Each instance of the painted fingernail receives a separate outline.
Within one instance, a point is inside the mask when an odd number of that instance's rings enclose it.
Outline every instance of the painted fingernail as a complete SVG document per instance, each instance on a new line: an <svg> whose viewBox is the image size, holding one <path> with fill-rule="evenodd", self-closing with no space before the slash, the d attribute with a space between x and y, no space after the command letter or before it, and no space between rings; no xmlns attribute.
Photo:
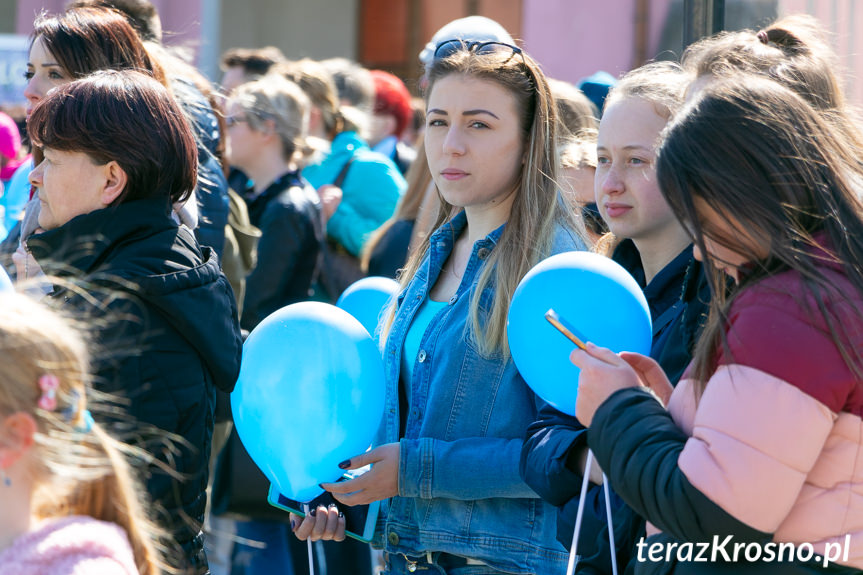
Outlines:
<svg viewBox="0 0 863 575"><path fill-rule="evenodd" d="M296 528L298 524L298 521L295 519L291 519L290 523L291 527L291 529L293 532Z"/></svg>
<svg viewBox="0 0 863 575"><path fill-rule="evenodd" d="M344 518L344 514L343 512L339 512L339 519Z"/></svg>
<svg viewBox="0 0 863 575"><path fill-rule="evenodd" d="M335 509L336 507L336 505L334 504L330 504L328 507L328 509Z"/></svg>
<svg viewBox="0 0 863 575"><path fill-rule="evenodd" d="M350 467L351 461L352 460L348 459L338 464L339 469L347 469Z"/></svg>
<svg viewBox="0 0 863 575"><path fill-rule="evenodd" d="M315 517L317 509L315 508L314 508L310 510L309 513L310 516Z"/></svg>

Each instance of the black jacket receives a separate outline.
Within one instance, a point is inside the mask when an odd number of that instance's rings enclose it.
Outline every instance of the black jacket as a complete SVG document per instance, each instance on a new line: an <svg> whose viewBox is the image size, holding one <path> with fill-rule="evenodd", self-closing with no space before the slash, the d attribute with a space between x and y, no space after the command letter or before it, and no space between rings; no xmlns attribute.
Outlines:
<svg viewBox="0 0 863 575"><path fill-rule="evenodd" d="M653 326L653 340L650 355L662 366L672 383L676 383L691 360L691 351L706 317L710 291L700 263L693 258L691 246L683 251L652 279L649 285L645 285L645 277L638 252L631 240L624 240L615 250L613 258L631 273L643 290L650 309ZM545 500L558 507L558 539L567 549L571 545L582 480L575 461L569 458L587 443L586 429L573 417L562 413L546 404L539 411L537 420L528 429L521 460L521 473L526 482ZM580 557L576 572L595 574L611 572L611 562L603 487L590 484L586 500L578 546ZM633 511L611 490L611 504L620 573L631 559L634 546L644 532L644 520Z"/></svg>
<svg viewBox="0 0 863 575"><path fill-rule="evenodd" d="M242 328L250 331L268 315L289 304L309 299L311 286L319 261L320 247L324 236L320 203L317 193L296 171L281 176L259 195L247 201L250 222L262 231L257 248L257 264L246 278L246 289L243 305Z"/></svg>
<svg viewBox="0 0 863 575"><path fill-rule="evenodd" d="M62 278L48 298L92 326L94 389L114 395L118 404L112 409L93 409L96 420L106 424L122 438L147 450L184 477L178 480L154 467L140 470L147 474L147 491L162 510L162 522L171 529L192 563L200 566L203 556L200 533L204 514L216 387L230 393L239 373L242 344L233 294L211 248L200 248L189 230L173 222L166 200L140 200L78 216L62 226L27 239L27 246L46 273Z"/></svg>
<svg viewBox="0 0 863 575"><path fill-rule="evenodd" d="M195 198L198 203L199 226L195 229L195 235L200 245L212 248L221 259L225 241L225 229L229 214L228 182L217 154L221 137L216 113L207 99L191 81L180 77L171 77L171 86L180 105L191 125L195 136L198 154L198 180L195 190Z"/></svg>

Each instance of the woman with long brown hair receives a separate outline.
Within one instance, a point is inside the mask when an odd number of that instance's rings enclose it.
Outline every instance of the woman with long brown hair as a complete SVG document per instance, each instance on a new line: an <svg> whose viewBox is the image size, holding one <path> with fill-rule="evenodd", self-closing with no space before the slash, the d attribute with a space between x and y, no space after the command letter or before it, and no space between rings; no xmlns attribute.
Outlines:
<svg viewBox="0 0 863 575"><path fill-rule="evenodd" d="M650 522L647 533L655 539L640 543L638 570L657 569L657 561L669 563L663 569L696 574L703 567L711 573L857 573L863 566L863 503L863 472L854 464L863 454L863 238L863 217L854 147L801 96L766 78L745 76L711 81L691 97L691 102L669 127L658 156L658 178L664 197L694 239L696 256L717 273L712 279L711 315L683 381L673 390L656 362L636 354L617 354L594 346L573 353L572 361L581 368L576 416L589 427L588 444L619 495ZM708 565L699 564L692 550L726 538L733 542ZM643 548L658 544L664 553L648 555ZM726 277L735 284L726 298Z"/></svg>

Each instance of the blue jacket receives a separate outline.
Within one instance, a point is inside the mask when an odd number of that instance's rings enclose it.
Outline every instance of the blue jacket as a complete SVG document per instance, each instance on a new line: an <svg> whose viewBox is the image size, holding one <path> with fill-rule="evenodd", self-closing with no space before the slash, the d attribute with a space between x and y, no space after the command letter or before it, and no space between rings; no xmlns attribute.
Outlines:
<svg viewBox="0 0 863 575"><path fill-rule="evenodd" d="M327 223L327 234L354 255L359 255L368 236L393 215L397 203L407 187L407 183L393 162L382 154L372 151L355 132L342 132L333 140L330 153L321 163L307 166L302 172L302 176L317 189L326 184L332 184L348 161L353 159L342 185L342 201Z"/></svg>
<svg viewBox="0 0 863 575"><path fill-rule="evenodd" d="M406 333L413 319L437 279L458 235L465 229L466 217L462 211L432 235L429 252L409 285L397 298L397 311L383 350L387 385L385 412L377 444L400 441L399 495L383 503L375 543L389 552L416 557L428 551L441 551L480 560L506 573L564 573L568 554L555 540L555 509L539 499L519 475L519 458L526 428L537 415L537 399L517 371L513 362L498 353L486 358L477 351L473 336L467 331L469 302L475 295L479 273L503 232L503 226L475 243L460 286L447 305L433 319L422 338L411 381L409 413L402 413L400 361ZM560 228L552 252L584 249L584 244L573 232ZM491 285L479 295L481 309L488 310L496 293Z"/></svg>

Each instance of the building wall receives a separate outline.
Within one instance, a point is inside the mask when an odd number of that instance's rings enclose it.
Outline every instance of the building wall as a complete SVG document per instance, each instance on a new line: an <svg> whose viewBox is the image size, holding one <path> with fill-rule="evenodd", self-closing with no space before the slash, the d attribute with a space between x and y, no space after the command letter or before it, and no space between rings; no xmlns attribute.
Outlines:
<svg viewBox="0 0 863 575"><path fill-rule="evenodd" d="M414 28L406 35L408 48L402 68L406 71L415 69L415 52L447 21L473 13L486 15L500 21L541 64L549 76L574 82L600 69L618 75L639 64L639 54L655 55L670 6L676 3L677 11L682 0L604 0L600 2L568 0L377 0L376 5L414 3L419 15ZM218 79L218 56L229 47L278 46L290 58L311 57L319 59L337 56L360 58L362 37L361 0L152 0L162 15L164 29L170 32L165 43L186 45L192 49L202 70L211 78ZM863 9L856 0L774 0L779 14L810 13L819 18L832 33L833 44L840 56L849 98L853 103L863 104L863 58L857 55L863 45L856 33L863 29ZM8 15L4 29L0 23L0 31L29 35L35 15L44 9L50 12L61 11L67 0L0 0L0 13ZM639 16L647 21L646 35L639 40L636 31ZM636 13L639 5L646 13ZM14 19L14 31L9 23Z"/></svg>
<svg viewBox="0 0 863 575"><path fill-rule="evenodd" d="M357 48L357 38L358 0L221 0L221 27L220 52L232 47L258 47L273 45L281 49L288 58L295 59L306 57L321 59L336 57L356 58Z"/></svg>

